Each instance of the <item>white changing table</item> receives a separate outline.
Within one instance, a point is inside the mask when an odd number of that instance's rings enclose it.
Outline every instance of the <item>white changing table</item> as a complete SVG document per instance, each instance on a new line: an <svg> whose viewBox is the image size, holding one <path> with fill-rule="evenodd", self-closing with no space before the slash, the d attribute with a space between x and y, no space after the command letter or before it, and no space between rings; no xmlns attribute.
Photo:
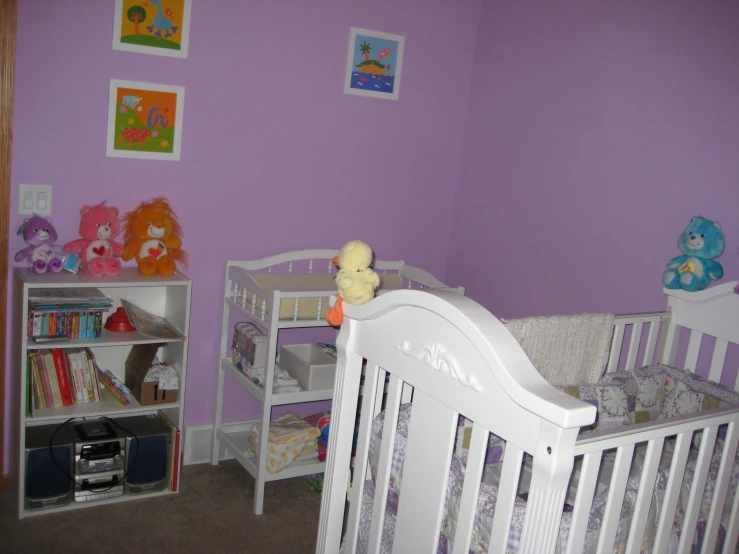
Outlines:
<svg viewBox="0 0 739 554"><path fill-rule="evenodd" d="M273 406L328 400L333 398L333 389L305 391L273 394L273 381L279 329L329 326L324 317L329 307L328 298L336 294L335 271L332 261L339 251L326 249L289 252L258 260L227 262L225 283L213 448L212 465L218 465L221 443L255 479L254 514L262 514L265 482L322 473L326 462L294 464L273 475L266 470L268 433L262 433L258 458L247 452L246 432L229 433L229 427L222 422L224 381L227 374L262 404L260 423L262 429L268 428ZM265 373L265 388L259 386L233 365L229 356L231 329L230 323L231 310L235 310L260 327L268 337L268 363ZM424 270L407 265L402 261L376 261L373 267L382 279L378 292L402 288L422 289L427 288L448 290L464 294L464 287L449 287Z"/></svg>

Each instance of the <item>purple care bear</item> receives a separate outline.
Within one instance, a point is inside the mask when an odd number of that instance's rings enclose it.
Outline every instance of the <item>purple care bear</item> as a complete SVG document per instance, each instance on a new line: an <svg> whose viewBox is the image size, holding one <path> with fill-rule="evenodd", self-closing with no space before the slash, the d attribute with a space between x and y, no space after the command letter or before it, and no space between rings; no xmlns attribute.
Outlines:
<svg viewBox="0 0 739 554"><path fill-rule="evenodd" d="M26 219L20 227L17 234L23 236L24 240L29 246L16 253L14 258L17 263L26 260L33 273L42 274L48 272L57 273L62 270L63 246L53 244L58 238L57 232L50 220L34 214L32 217Z"/></svg>

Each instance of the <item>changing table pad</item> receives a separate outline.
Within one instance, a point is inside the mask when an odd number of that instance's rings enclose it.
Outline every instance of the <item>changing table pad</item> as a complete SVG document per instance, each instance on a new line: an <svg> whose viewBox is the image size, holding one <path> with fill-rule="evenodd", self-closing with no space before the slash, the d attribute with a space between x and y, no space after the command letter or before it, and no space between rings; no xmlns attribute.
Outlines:
<svg viewBox="0 0 739 554"><path fill-rule="evenodd" d="M333 274L285 274L263 273L250 273L256 282L263 288L274 291L280 291L284 293L301 292L309 292L326 293L317 296L300 298L290 297L281 298L279 318L291 320L295 318L295 302L298 301L297 319L322 319L330 308L329 297L336 294L336 283ZM396 274L380 274L380 285L377 291L399 289L403 287L402 279ZM320 317L318 313L318 306L319 298L321 302ZM261 300L257 296L256 305L260 306ZM251 295L247 294L247 302L251 302Z"/></svg>

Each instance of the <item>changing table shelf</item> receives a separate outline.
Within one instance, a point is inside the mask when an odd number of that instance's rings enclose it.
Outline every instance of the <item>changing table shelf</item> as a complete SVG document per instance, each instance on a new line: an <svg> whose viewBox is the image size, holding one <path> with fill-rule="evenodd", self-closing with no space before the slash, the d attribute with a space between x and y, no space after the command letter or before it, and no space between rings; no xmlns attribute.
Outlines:
<svg viewBox="0 0 739 554"><path fill-rule="evenodd" d="M229 433L227 429L223 428L218 430L217 434L219 439L228 450L239 462L255 479L259 479L259 473L258 466L259 460L252 453L248 451L248 433L239 432L237 433ZM265 471L264 480L268 482L316 474L325 472L325 462L304 462L302 463L294 463L277 473L272 473Z"/></svg>
<svg viewBox="0 0 739 554"><path fill-rule="evenodd" d="M328 389L305 391L282 393L277 393L272 395L272 405L283 405L326 400L332 400L334 391L333 389ZM265 398L264 389L254 382L247 376L237 368L226 358L221 358L221 370L234 379L255 398L264 404Z"/></svg>
<svg viewBox="0 0 739 554"><path fill-rule="evenodd" d="M248 433L229 431L230 426L222 422L224 389L226 375L261 403L260 425L262 429L269 428L273 406L332 400L334 389L314 390L274 394L272 385L275 373L278 335L281 329L320 327L330 327L324 316L330 307L330 297L336 294L334 258L339 250L324 249L288 252L258 260L230 260L226 263L220 356L217 363L217 395L212 454L212 465L218 465L221 444L255 479L254 513L258 515L263 512L263 500L266 482L321 473L325 470L325 462L306 462L288 466L275 475L266 470L267 435L262 437L258 457L247 451ZM262 329L267 337L267 363L264 388L255 383L231 362L231 317L235 312ZM377 293L403 288L445 290L465 294L463 287L449 287L422 269L408 266L402 261L377 261L372 265L382 281Z"/></svg>

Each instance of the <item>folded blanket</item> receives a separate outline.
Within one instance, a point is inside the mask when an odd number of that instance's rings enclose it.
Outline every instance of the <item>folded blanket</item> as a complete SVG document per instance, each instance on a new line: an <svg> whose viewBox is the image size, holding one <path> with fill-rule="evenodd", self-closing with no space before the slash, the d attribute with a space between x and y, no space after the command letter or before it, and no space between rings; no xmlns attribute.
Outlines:
<svg viewBox="0 0 739 554"><path fill-rule="evenodd" d="M295 414L287 413L271 421L269 427L268 450L266 468L271 473L277 473L298 458L306 447L314 451L317 458L317 438L321 433L316 427L309 424ZM251 428L249 449L258 454L258 448L261 426L257 423Z"/></svg>
<svg viewBox="0 0 739 554"><path fill-rule="evenodd" d="M520 345L540 374L552 385L564 385L574 383L595 384L603 374L607 362L612 336L614 318L613 314L585 314L515 319L502 321Z"/></svg>

